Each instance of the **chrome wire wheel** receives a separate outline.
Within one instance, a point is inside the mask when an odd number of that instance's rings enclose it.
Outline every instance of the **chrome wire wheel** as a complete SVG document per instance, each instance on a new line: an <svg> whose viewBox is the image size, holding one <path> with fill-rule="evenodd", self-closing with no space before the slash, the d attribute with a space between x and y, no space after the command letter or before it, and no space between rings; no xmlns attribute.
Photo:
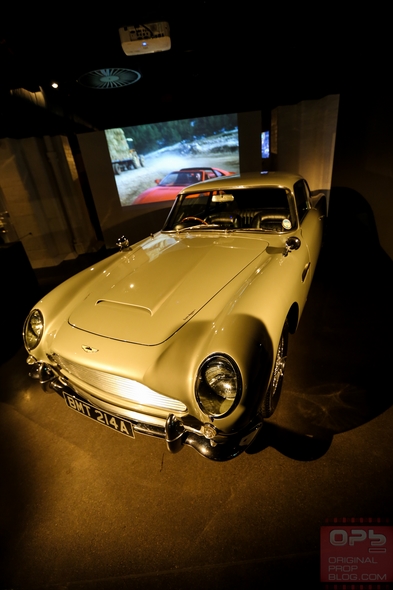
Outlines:
<svg viewBox="0 0 393 590"><path fill-rule="evenodd" d="M271 381L263 399L261 408L263 417L268 418L272 415L277 407L281 392L287 356L288 340L288 324L286 320L283 328L279 343L274 365Z"/></svg>
<svg viewBox="0 0 393 590"><path fill-rule="evenodd" d="M280 381L283 377L285 368L286 361L285 346L285 340L282 334L280 341L273 373L272 382L272 394L273 398L276 395L278 386Z"/></svg>

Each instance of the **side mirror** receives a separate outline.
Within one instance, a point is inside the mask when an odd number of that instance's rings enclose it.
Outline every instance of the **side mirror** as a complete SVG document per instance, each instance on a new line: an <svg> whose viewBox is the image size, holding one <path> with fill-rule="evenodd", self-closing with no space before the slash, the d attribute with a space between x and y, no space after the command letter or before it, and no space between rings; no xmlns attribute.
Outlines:
<svg viewBox="0 0 393 590"><path fill-rule="evenodd" d="M284 256L287 256L289 252L294 251L299 249L301 245L301 242L299 238L295 237L291 237L289 238L288 238L285 244L285 249Z"/></svg>
<svg viewBox="0 0 393 590"><path fill-rule="evenodd" d="M116 245L122 250L129 247L129 240L123 235L117 240Z"/></svg>

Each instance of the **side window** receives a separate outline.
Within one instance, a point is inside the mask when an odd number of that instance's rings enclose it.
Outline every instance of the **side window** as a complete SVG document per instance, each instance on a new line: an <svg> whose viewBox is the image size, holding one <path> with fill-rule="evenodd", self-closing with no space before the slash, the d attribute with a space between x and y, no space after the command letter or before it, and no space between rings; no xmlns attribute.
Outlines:
<svg viewBox="0 0 393 590"><path fill-rule="evenodd" d="M299 221L301 222L305 216L309 208L309 194L308 187L303 180L299 180L294 186L294 191L297 208L298 209Z"/></svg>

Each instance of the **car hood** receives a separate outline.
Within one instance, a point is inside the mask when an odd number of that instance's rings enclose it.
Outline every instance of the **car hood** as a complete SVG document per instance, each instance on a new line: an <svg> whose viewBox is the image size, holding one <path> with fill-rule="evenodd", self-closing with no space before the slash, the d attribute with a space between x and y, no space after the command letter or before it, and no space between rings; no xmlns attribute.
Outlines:
<svg viewBox="0 0 393 590"><path fill-rule="evenodd" d="M233 234L224 236L194 234L173 236L161 234L145 241L134 250L125 253L103 273L103 278L94 283L94 287L88 296L70 314L69 323L79 329L105 337L145 345L155 345L167 340L199 311L211 299L248 265L265 251L268 245L266 241L249 237L237 237Z"/></svg>
<svg viewBox="0 0 393 590"><path fill-rule="evenodd" d="M184 186L159 186L148 189L142 193L135 199L134 204L169 200L173 200L179 193L179 192L185 188Z"/></svg>

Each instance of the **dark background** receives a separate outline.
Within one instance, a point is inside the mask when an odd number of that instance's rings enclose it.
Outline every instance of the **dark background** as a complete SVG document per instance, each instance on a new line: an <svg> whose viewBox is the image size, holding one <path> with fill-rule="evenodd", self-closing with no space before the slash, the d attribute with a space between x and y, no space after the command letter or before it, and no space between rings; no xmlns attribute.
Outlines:
<svg viewBox="0 0 393 590"><path fill-rule="evenodd" d="M340 8L255 5L189 1L186 5L152 2L139 7L125 2L102 5L5 5L0 26L0 136L15 138L65 134L77 150L76 134L116 127L226 112L262 111L262 126L268 129L272 108L339 93L340 99L328 234L299 330L291 339L281 406L248 453L231 462L219 465L206 461L190 449L169 456L161 441L139 436L133 443L70 412L58 396L49 396L28 378L24 349L18 348L0 367L0 442L1 454L0 501L0 590L102 590L164 588L276 588L299 584L304 588L319 588L319 532L327 517L392 517L393 478L392 449L393 418L390 370L392 321L391 306L393 184L393 119L389 87L391 73L389 17L372 4L342 13ZM137 58L124 56L117 31L120 26L163 19L171 25L172 48L169 52ZM21 307L79 268L79 263L43 275L18 262L16 274L2 266L2 293L15 289L13 300ZM77 80L89 70L116 67L132 68L141 73L140 82L125 88L99 91L83 87ZM33 103L40 88L45 91L46 107L38 107ZM57 92L49 88L53 78L61 84ZM3 319L13 314L3 304ZM5 329L2 341L7 345L9 332ZM33 94L15 92L20 87Z"/></svg>
<svg viewBox="0 0 393 590"><path fill-rule="evenodd" d="M262 112L262 129L269 129L272 108L318 99L330 94L340 94L340 103L332 184L356 189L368 200L377 216L376 220L382 246L393 258L393 246L388 220L392 214L392 201L386 197L392 192L393 122L390 94L390 38L387 15L372 5L346 12L322 6L317 13L299 5L263 4L257 10L251 2L238 3L232 8L225 2L192 0L182 7L174 2L147 2L142 6L123 1L88 10L73 0L60 8L30 4L7 3L0 24L0 138L18 138L66 134L76 156L79 149L77 135L96 130L214 114L258 111ZM135 57L126 56L122 50L118 29L124 25L161 21L169 22L172 46L170 51ZM126 68L138 72L142 77L134 85L113 89L91 89L82 84L86 72L106 68ZM42 89L45 106L36 107ZM52 80L59 83L57 91L51 88ZM84 164L78 161L80 173Z"/></svg>
<svg viewBox="0 0 393 590"><path fill-rule="evenodd" d="M379 94L383 85L387 90L388 38L384 36L383 15L369 11L343 14L327 10L315 14L297 5L290 7L261 5L257 11L250 2L243 2L231 7L223 2L191 0L186 9L173 2L149 2L143 7L123 2L84 12L74 0L58 10L31 4L24 6L7 4L1 25L0 50L2 73L0 84L2 94L1 133L4 138L109 128L219 113L259 110L269 119L271 109L275 106L347 91L358 97ZM165 20L170 24L172 46L171 51L137 57L126 57L121 47L118 30L120 26ZM88 72L100 68L129 68L141 73L141 79L133 85L115 90L92 90L77 82ZM31 111L23 100L10 97L10 90L21 88L34 92L41 88L47 93L49 109ZM56 93L49 87L53 79L60 84Z"/></svg>

